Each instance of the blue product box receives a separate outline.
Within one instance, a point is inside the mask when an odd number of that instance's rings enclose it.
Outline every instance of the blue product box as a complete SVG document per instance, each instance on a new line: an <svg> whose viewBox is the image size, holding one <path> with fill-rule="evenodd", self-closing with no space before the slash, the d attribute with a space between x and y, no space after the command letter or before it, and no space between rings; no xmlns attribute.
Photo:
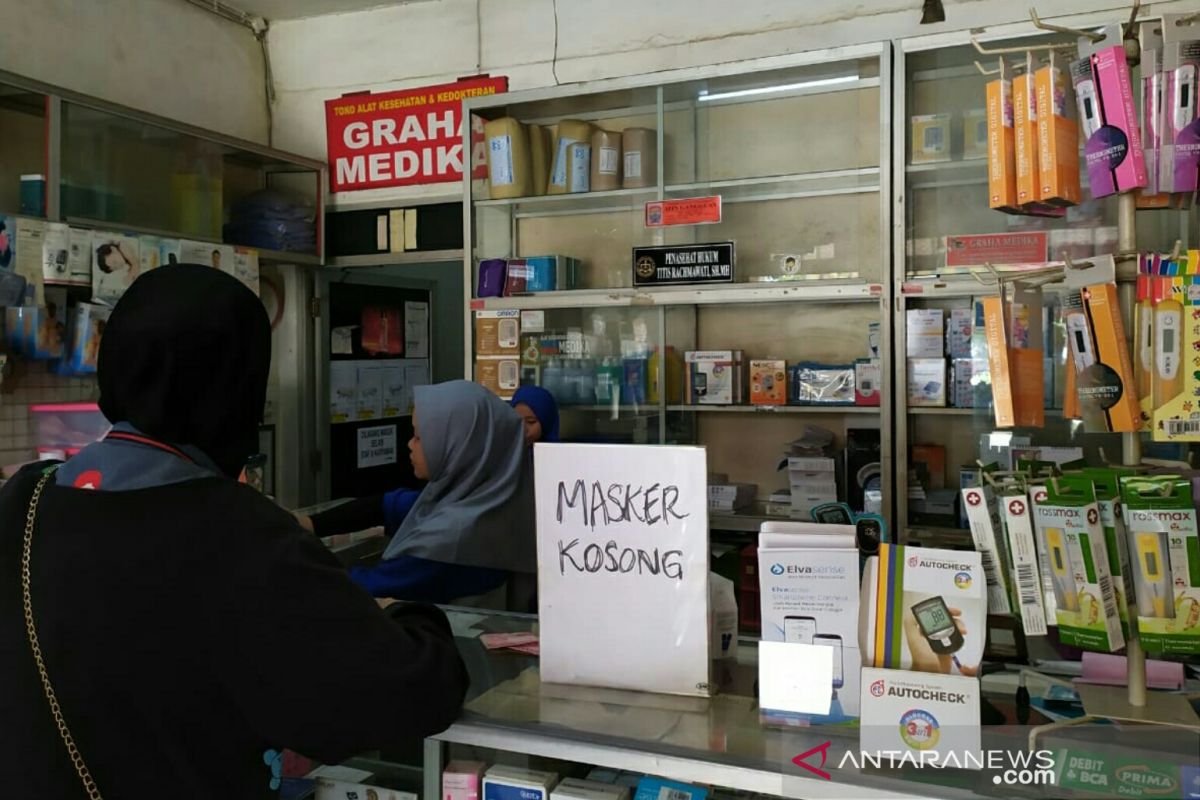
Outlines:
<svg viewBox="0 0 1200 800"><path fill-rule="evenodd" d="M634 800L705 800L708 793L707 789L679 782L648 776L642 778L638 783Z"/></svg>

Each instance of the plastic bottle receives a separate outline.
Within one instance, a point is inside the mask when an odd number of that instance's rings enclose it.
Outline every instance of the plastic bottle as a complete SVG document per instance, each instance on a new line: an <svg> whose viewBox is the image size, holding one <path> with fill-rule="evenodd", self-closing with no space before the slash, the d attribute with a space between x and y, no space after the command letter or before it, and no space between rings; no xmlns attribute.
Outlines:
<svg viewBox="0 0 1200 800"><path fill-rule="evenodd" d="M542 387L552 395L553 395L560 405L564 405L570 402L566 396L565 375L562 361L557 358L548 358L542 369Z"/></svg>

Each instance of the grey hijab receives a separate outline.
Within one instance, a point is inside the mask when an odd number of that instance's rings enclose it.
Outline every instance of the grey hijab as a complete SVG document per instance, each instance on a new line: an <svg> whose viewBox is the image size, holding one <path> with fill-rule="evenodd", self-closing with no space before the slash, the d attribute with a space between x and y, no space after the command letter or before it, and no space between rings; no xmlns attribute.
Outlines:
<svg viewBox="0 0 1200 800"><path fill-rule="evenodd" d="M530 573L536 572L535 530L532 467L525 443L523 420L510 406L481 386L464 380L415 388L416 422L431 478L384 552L385 560L407 555L448 563Z"/></svg>

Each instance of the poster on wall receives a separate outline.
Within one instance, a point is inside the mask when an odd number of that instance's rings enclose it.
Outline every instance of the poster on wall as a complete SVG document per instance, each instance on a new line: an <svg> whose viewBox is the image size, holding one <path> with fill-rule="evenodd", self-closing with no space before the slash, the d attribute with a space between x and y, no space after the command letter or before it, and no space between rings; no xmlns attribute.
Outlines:
<svg viewBox="0 0 1200 800"><path fill-rule="evenodd" d="M137 237L120 234L96 231L92 241L93 271L93 299L110 305L115 304L141 272L140 252L140 243Z"/></svg>
<svg viewBox="0 0 1200 800"><path fill-rule="evenodd" d="M377 94L366 92L350 94L326 101L327 156L331 191L336 192L461 181L467 155L471 160L473 178L487 177L482 122L473 126L473 153L464 155L462 141L462 100L507 92L507 77L478 77L453 83Z"/></svg>
<svg viewBox="0 0 1200 800"><path fill-rule="evenodd" d="M706 450L697 447L628 445L539 444L534 447L541 657L540 665L542 681L695 696L710 696L709 552Z"/></svg>

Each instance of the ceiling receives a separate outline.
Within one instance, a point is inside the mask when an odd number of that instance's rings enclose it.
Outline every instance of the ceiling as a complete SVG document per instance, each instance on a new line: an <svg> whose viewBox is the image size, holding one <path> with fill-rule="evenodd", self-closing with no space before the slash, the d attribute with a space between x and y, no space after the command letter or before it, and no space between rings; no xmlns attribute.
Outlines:
<svg viewBox="0 0 1200 800"><path fill-rule="evenodd" d="M225 4L243 11L251 15L261 17L269 21L285 20L352 12L379 7L438 1L436 0L224 0Z"/></svg>

